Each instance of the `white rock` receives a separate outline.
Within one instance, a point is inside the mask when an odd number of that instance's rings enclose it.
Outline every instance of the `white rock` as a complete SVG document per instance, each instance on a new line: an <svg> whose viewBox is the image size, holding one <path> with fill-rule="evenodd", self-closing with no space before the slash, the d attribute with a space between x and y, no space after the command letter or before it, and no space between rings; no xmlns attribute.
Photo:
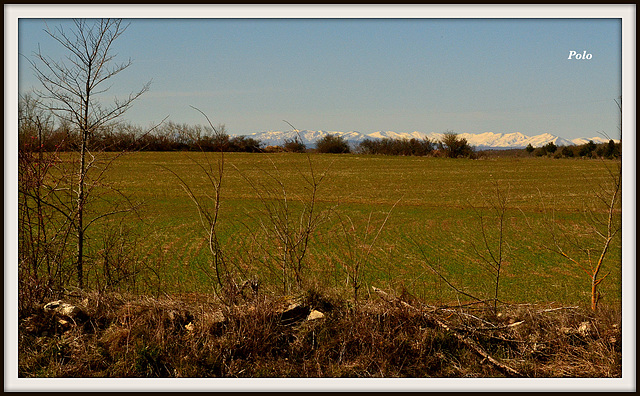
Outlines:
<svg viewBox="0 0 640 396"><path fill-rule="evenodd" d="M309 314L307 318L308 321L313 320L324 318L325 315L321 312L316 310L312 310Z"/></svg>
<svg viewBox="0 0 640 396"><path fill-rule="evenodd" d="M74 317L81 313L83 311L79 307L66 303L61 300L51 302L45 305L44 308L45 311L52 311L65 316Z"/></svg>
<svg viewBox="0 0 640 396"><path fill-rule="evenodd" d="M582 322L578 328L578 333L579 331L580 335L585 336L589 334L591 330L591 326L589 322Z"/></svg>

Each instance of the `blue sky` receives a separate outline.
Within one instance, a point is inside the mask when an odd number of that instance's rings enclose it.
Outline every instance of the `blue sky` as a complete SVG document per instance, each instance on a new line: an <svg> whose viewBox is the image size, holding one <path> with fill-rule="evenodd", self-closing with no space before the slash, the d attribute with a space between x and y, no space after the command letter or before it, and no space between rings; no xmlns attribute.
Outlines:
<svg viewBox="0 0 640 396"><path fill-rule="evenodd" d="M371 132L383 130L399 132L440 132L451 130L460 133L504 133L521 132L527 135L550 133L567 139L599 136L600 131L617 138L619 117L615 101L621 94L621 19L419 19L128 19L129 27L116 43L117 60L133 59L132 66L112 80L111 94L122 96L153 79L151 88L123 118L133 123L145 126L167 117L177 123L203 124L207 121L189 105L196 106L206 113L215 124L224 123L232 135L291 128L282 120L287 120L299 129ZM44 19L21 19L19 23L19 53L28 57L40 46L44 53L58 59L65 55L59 46L43 32ZM37 84L28 63L19 59L19 88L22 93ZM590 60L567 60L570 50L593 54ZM65 20L47 20L50 27L64 25Z"/></svg>

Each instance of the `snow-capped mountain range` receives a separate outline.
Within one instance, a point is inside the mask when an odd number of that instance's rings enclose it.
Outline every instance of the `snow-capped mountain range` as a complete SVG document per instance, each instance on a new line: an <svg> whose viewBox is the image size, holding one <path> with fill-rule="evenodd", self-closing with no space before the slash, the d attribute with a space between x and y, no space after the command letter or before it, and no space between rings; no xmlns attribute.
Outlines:
<svg viewBox="0 0 640 396"><path fill-rule="evenodd" d="M247 136L259 140L268 146L273 145L282 145L285 140L300 137L307 147L314 147L317 140L329 134L341 136L347 140L350 144L355 145L366 139L374 140L387 138L396 139L427 138L431 141L440 141L444 133L424 133L416 131L408 133L400 133L389 131L380 131L368 134L364 134L356 131L345 132L335 131L321 131L302 130L297 132L290 130L288 131L269 131L253 133ZM605 143L609 140L602 137L580 138L569 140L547 133L531 136L525 135L519 132L501 134L503 133L486 132L481 134L461 133L457 134L459 138L465 138L470 145L480 149L498 149L525 148L530 144L534 147L540 147L551 142L558 146L564 146L586 144L590 139L595 143Z"/></svg>

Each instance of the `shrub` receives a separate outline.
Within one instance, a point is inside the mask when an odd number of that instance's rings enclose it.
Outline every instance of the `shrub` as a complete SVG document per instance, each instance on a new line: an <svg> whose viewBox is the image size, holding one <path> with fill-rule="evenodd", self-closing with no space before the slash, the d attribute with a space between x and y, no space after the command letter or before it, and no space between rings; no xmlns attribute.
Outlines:
<svg viewBox="0 0 640 396"><path fill-rule="evenodd" d="M399 139L383 138L385 139L378 140L366 139L359 143L357 150L359 153L366 154L399 155L407 155L423 156L431 154L433 150L433 144L428 138L420 139Z"/></svg>
<svg viewBox="0 0 640 396"><path fill-rule="evenodd" d="M616 144L613 140L609 140L605 147L603 155L606 158L610 159L619 157L621 153L621 144L619 143Z"/></svg>
<svg viewBox="0 0 640 396"><path fill-rule="evenodd" d="M283 146L284 151L289 152L303 153L306 152L306 146L302 140L297 136L296 136L292 139L285 139Z"/></svg>
<svg viewBox="0 0 640 396"><path fill-rule="evenodd" d="M546 148L543 146L544 147L539 147L534 150L533 154L537 157L539 157L546 156L547 154Z"/></svg>
<svg viewBox="0 0 640 396"><path fill-rule="evenodd" d="M366 138L358 144L357 149L356 151L361 154L377 154L377 142L371 139L367 138Z"/></svg>
<svg viewBox="0 0 640 396"><path fill-rule="evenodd" d="M553 154L557 149L557 147L554 142L548 142L544 147L546 152Z"/></svg>
<svg viewBox="0 0 640 396"><path fill-rule="evenodd" d="M526 152L530 154L535 150L531 143L529 143L526 148Z"/></svg>
<svg viewBox="0 0 640 396"><path fill-rule="evenodd" d="M347 153L351 153L350 147L347 141L342 137L338 135L327 135L322 138L316 143L318 152L321 153L330 153L334 154Z"/></svg>
<svg viewBox="0 0 640 396"><path fill-rule="evenodd" d="M466 157L470 158L474 157L474 151L465 138L459 138L457 134L450 131L445 132L441 142L439 142L439 148L444 151L446 157L453 158Z"/></svg>
<svg viewBox="0 0 640 396"><path fill-rule="evenodd" d="M563 147L561 151L561 155L565 157L574 157L574 152L570 147L566 146L564 147Z"/></svg>
<svg viewBox="0 0 640 396"><path fill-rule="evenodd" d="M582 156L591 156L591 153L596 150L596 145L591 139L587 144L580 146L579 151L579 155Z"/></svg>
<svg viewBox="0 0 640 396"><path fill-rule="evenodd" d="M243 136L235 136L230 140L229 145L229 151L236 152L247 152L252 153L261 152L262 143L256 139Z"/></svg>
<svg viewBox="0 0 640 396"><path fill-rule="evenodd" d="M409 144L411 149L411 155L415 155L422 156L428 155L432 152L434 147L433 143L428 138L418 139L413 138L409 140Z"/></svg>

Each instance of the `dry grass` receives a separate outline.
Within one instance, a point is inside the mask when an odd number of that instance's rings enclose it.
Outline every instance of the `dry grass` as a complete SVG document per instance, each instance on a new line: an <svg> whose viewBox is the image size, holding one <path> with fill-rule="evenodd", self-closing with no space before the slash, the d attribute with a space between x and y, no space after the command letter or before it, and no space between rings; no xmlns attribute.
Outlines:
<svg viewBox="0 0 640 396"><path fill-rule="evenodd" d="M520 377L622 377L621 309L604 307L596 314L586 309L570 307L543 307L531 305L502 306L497 315L490 310L470 307L437 308L424 306L414 299L409 306L401 297L391 301L375 297L362 301L356 306L336 295L310 291L294 300L300 305L296 310L282 314L294 299L254 294L239 305L227 306L217 303L209 296L167 296L161 299L111 294L87 294L66 300L82 307L87 316L74 322L41 309L35 310L19 324L19 377L307 377L335 378L340 377L443 377L452 378L475 377L503 377L511 375L470 348L465 340L472 340L494 359L518 372ZM325 313L324 318L310 321L304 319L312 308ZM449 331L445 330L438 322L447 324Z"/></svg>

